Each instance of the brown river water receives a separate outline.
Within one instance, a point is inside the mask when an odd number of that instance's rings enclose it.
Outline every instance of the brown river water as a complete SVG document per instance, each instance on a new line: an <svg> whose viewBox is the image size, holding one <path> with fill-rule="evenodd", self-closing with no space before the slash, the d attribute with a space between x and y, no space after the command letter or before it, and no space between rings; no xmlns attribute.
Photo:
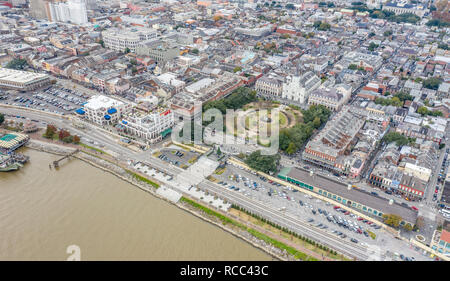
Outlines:
<svg viewBox="0 0 450 281"><path fill-rule="evenodd" d="M64 162L59 170L50 170L49 165L57 156L29 149L20 150L31 158L20 171L0 173L0 260L66 260L70 255L66 252L69 245L79 246L81 260L272 260L269 255L225 231L200 219L121 180L113 175L93 167L88 164L76 159Z"/></svg>

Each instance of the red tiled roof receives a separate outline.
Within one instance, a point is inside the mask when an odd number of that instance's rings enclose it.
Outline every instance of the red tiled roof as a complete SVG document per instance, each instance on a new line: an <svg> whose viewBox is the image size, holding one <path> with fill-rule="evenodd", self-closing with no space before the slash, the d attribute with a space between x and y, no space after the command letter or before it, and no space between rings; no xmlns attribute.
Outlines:
<svg viewBox="0 0 450 281"><path fill-rule="evenodd" d="M440 239L446 241L444 242L450 243L450 232L445 230L442 230L442 233Z"/></svg>

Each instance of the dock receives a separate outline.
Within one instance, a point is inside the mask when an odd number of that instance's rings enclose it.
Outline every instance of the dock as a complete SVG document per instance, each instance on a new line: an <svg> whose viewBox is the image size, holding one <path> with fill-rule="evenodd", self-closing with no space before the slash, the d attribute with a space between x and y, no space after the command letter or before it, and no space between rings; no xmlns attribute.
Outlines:
<svg viewBox="0 0 450 281"><path fill-rule="evenodd" d="M59 167L59 163L65 159L69 159L72 156L79 152L79 149L76 149L76 150L68 154L57 160L53 161L53 164L54 168L58 168Z"/></svg>

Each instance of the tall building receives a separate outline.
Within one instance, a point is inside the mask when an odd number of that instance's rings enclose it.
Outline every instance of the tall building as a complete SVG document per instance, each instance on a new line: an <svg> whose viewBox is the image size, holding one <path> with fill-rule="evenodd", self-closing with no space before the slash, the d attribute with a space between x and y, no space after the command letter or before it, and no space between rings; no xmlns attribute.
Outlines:
<svg viewBox="0 0 450 281"><path fill-rule="evenodd" d="M88 21L87 17L86 4L86 0L68 0L67 2L70 13L70 17L69 21L72 23L82 25L82 24L86 24Z"/></svg>
<svg viewBox="0 0 450 281"><path fill-rule="evenodd" d="M29 5L29 10L30 16L36 19L47 19L47 14L46 10L47 2L49 1L41 0L30 0Z"/></svg>
<svg viewBox="0 0 450 281"><path fill-rule="evenodd" d="M30 15L37 19L47 19L53 22L69 22L75 24L85 24L88 22L86 8L86 0L30 0Z"/></svg>

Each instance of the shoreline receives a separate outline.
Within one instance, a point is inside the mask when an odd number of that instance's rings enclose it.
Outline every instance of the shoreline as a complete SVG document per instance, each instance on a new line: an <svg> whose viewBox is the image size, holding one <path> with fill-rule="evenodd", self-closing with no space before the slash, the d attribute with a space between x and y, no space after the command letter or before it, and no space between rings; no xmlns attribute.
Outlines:
<svg viewBox="0 0 450 281"><path fill-rule="evenodd" d="M110 167L114 165L116 169L125 169L118 165L105 160L82 151L72 157L82 161L105 172L107 172L151 195L158 199L160 199L186 212L195 216L208 223L218 227L234 236L235 237L244 241L245 242L269 255L273 260L287 261L292 259L290 257L283 257L290 254L284 253L275 253L273 247L251 235L249 232L246 238L243 233L239 233L232 229L214 221L199 211L193 210L185 206L183 203L179 202L175 203L156 193L153 187L144 184L132 178L126 177L127 173L123 171L124 176ZM38 145L34 140L30 140L30 142L24 147L42 152L61 156L73 150L73 148L61 145L39 141ZM282 251L281 249L276 248L277 250ZM249 240L252 239L256 241Z"/></svg>

